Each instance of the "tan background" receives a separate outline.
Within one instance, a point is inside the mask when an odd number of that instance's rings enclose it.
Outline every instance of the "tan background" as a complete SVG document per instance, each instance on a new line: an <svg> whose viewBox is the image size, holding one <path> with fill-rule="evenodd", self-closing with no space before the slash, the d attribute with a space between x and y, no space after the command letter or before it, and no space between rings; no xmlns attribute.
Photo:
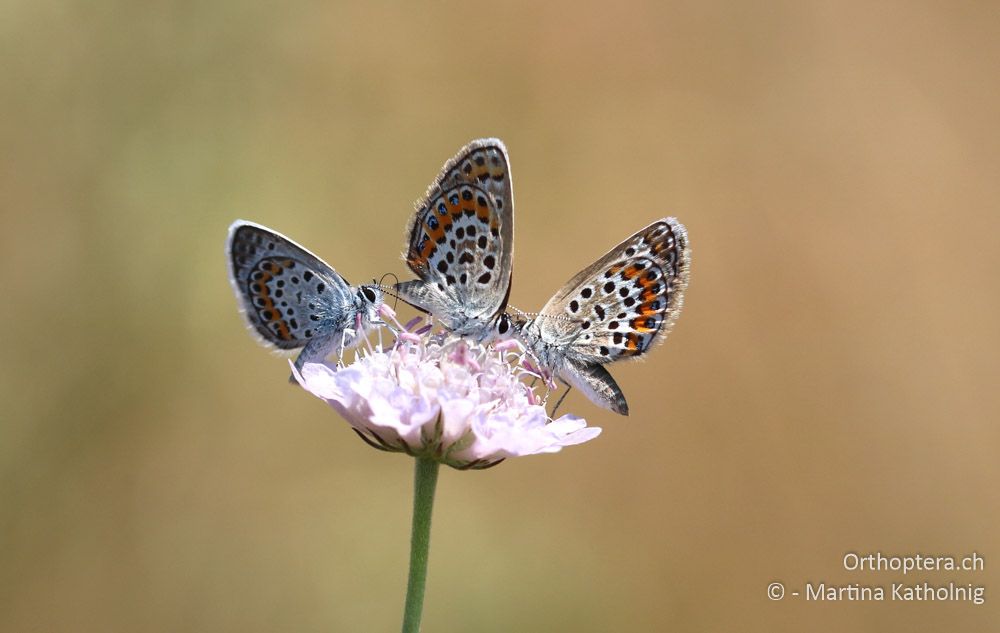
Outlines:
<svg viewBox="0 0 1000 633"><path fill-rule="evenodd" d="M514 306L535 309L572 274L639 226L668 213L687 223L694 249L693 279L685 312L669 341L645 362L613 368L635 413L621 420L572 395L567 407L606 429L601 439L554 456L520 459L484 473L442 472L433 536L425 631L984 631L1000 629L998 358L1000 19L996 3L632 3L582 11L576 2L435 3L427 7L309 2L8 2L0 3L0 169L3 354L0 364L0 631L389 631L398 629L404 586L411 482L411 460L370 451L321 403L285 385L287 367L246 336L225 277L223 246L227 225L238 216L263 222L303 242L356 282L403 268L399 256L407 213L443 161L471 137L499 135L510 149L517 199ZM985 572L910 574L907 581L986 585L987 604L823 604L766 599L770 581L887 584L897 576L844 571L840 559L847 552L983 554Z"/></svg>

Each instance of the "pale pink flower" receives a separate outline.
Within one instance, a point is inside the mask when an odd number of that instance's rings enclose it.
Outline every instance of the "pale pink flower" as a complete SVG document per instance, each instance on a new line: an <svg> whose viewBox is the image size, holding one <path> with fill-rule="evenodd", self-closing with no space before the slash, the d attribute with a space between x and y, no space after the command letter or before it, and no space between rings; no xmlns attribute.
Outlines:
<svg viewBox="0 0 1000 633"><path fill-rule="evenodd" d="M601 428L588 427L584 419L568 414L551 421L526 379L532 375L519 364L520 355L504 344L495 349L448 334L428 334L428 327L411 333L412 323L402 329L394 345L388 351L377 348L360 352L354 362L346 366L307 363L295 377L304 388L333 407L365 441L376 448L429 458L462 470L488 468L509 457L557 452L564 447L585 442L600 434Z"/></svg>

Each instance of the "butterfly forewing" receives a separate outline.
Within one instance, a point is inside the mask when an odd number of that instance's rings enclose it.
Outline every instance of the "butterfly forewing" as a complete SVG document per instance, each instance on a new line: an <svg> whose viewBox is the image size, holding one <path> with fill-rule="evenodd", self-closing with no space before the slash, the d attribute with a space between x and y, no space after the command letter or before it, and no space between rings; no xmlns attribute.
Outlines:
<svg viewBox="0 0 1000 633"><path fill-rule="evenodd" d="M536 321L542 340L566 345L567 358L596 363L606 363L626 357L638 356L663 339L679 313L684 289L687 283L689 256L685 228L672 217L652 223L624 241L574 277L544 306Z"/></svg>
<svg viewBox="0 0 1000 633"><path fill-rule="evenodd" d="M503 143L496 139L485 139L470 143L445 165L412 216L408 230L408 245L405 257L407 264L419 279L396 285L401 298L420 308L431 312L447 327L462 333L482 336L504 310L510 286L513 231L513 202L508 158Z"/></svg>
<svg viewBox="0 0 1000 633"><path fill-rule="evenodd" d="M280 349L298 349L317 339L331 336L352 320L354 312L353 291L349 284L326 263L293 241L263 226L241 221L231 226L228 247L231 283L240 302L245 319L266 342Z"/></svg>

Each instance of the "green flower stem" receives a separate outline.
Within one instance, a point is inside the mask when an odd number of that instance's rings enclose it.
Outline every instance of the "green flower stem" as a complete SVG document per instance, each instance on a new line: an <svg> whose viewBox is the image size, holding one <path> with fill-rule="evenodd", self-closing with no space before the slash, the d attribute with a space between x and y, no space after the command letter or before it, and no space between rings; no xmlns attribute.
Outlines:
<svg viewBox="0 0 1000 633"><path fill-rule="evenodd" d="M415 467L414 499L411 538L410 566L402 629L403 633L419 633L426 583L432 510L439 468L439 463L423 457L417 457Z"/></svg>

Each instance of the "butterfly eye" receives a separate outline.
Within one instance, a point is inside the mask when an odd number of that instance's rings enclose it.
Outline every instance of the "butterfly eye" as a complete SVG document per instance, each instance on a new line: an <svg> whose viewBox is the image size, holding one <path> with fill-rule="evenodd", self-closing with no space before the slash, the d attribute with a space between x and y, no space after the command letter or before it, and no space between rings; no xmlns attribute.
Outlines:
<svg viewBox="0 0 1000 633"><path fill-rule="evenodd" d="M510 317L506 314L502 314L499 319L497 325L497 330L500 335L504 335L508 333L511 328Z"/></svg>
<svg viewBox="0 0 1000 633"><path fill-rule="evenodd" d="M371 303L375 303L377 299L377 296L373 289L366 287L362 287L359 291L359 295L364 299Z"/></svg>

